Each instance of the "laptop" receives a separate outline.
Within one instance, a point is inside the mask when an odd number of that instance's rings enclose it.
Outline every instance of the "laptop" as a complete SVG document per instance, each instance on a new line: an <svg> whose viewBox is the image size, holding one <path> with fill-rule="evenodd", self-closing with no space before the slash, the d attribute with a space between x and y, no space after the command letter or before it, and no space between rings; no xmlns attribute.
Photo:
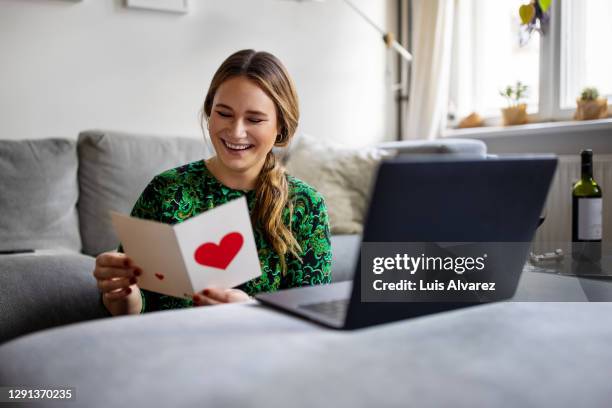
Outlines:
<svg viewBox="0 0 612 408"><path fill-rule="evenodd" d="M361 250L357 253L353 280L322 285L294 288L256 295L256 299L269 307L304 318L332 328L349 330L471 306L511 298L514 294L535 233L557 163L554 155L530 155L487 158L452 157L416 157L401 156L381 162L375 175L362 237ZM448 250L443 243L508 243L508 249L502 248L497 268L498 278L503 277L504 289L493 298L484 300L478 295L453 301L362 301L363 279L361 269L362 252L368 243L398 243L403 242L441 243L436 247L441 251Z"/></svg>

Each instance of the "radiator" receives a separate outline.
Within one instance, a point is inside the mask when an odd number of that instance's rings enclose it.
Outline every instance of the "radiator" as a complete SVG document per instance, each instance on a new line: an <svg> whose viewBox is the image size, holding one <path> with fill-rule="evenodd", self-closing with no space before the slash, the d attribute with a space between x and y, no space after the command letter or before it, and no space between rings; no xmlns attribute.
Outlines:
<svg viewBox="0 0 612 408"><path fill-rule="evenodd" d="M571 191L574 182L580 178L581 167L580 156L559 156L559 163L545 205L546 220L539 228L534 239L534 249L545 250L551 249L547 243L571 241L572 209L572 200ZM595 155L593 164L594 178L602 189L603 195L603 242L612 242L612 155Z"/></svg>

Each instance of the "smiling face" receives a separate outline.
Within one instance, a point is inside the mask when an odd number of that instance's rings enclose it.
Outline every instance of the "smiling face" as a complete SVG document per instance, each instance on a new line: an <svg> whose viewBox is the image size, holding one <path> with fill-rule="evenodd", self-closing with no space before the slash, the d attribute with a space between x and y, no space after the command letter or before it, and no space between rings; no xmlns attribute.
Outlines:
<svg viewBox="0 0 612 408"><path fill-rule="evenodd" d="M218 158L216 162L225 172L234 173L250 173L259 174L268 153L272 149L279 131L276 107L274 101L253 81L243 76L237 76L224 81L218 88L214 97L208 125L210 136Z"/></svg>

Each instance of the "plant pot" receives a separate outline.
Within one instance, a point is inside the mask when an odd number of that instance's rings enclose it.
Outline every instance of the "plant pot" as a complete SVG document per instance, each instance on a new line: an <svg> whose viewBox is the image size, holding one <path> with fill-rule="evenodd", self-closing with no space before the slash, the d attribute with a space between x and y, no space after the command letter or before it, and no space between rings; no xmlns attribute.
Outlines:
<svg viewBox="0 0 612 408"><path fill-rule="evenodd" d="M503 122L504 126L519 125L528 123L527 110L527 105L523 103L517 105L502 109Z"/></svg>
<svg viewBox="0 0 612 408"><path fill-rule="evenodd" d="M577 108L573 118L576 120L590 120L599 119L607 117L607 99L603 98L597 98L599 99L585 101L577 98Z"/></svg>

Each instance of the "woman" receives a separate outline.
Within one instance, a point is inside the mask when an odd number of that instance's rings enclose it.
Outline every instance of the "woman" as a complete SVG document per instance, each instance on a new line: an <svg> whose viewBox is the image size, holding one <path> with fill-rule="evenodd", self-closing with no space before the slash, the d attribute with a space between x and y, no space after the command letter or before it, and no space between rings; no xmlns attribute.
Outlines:
<svg viewBox="0 0 612 408"><path fill-rule="evenodd" d="M235 288L207 288L186 300L138 289L138 277L144 272L121 250L99 254L94 273L105 306L112 315L135 314L157 310L245 301L254 294L293 287L331 282L331 256L328 218L324 198L307 184L285 173L272 151L273 146L286 147L295 133L299 117L298 100L294 85L282 63L270 53L242 50L227 58L214 75L202 109L202 125L205 120L216 155L210 159L197 161L164 172L153 178L134 205L132 216L174 224L238 197L246 196L263 275Z"/></svg>

